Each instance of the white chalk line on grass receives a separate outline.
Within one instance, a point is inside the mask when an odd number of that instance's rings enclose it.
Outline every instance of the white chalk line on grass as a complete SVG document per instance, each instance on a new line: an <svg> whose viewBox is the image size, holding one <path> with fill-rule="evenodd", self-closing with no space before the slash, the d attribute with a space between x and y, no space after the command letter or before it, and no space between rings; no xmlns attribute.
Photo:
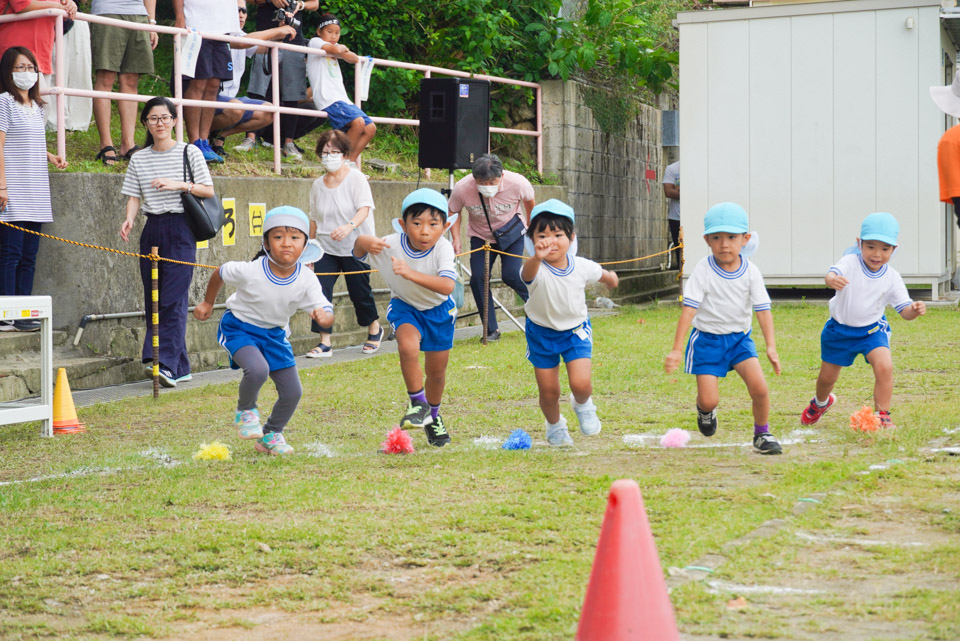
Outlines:
<svg viewBox="0 0 960 641"><path fill-rule="evenodd" d="M655 449L679 449L677 448L665 448L659 445L662 434L654 433L643 433L639 434L627 434L622 437L625 445L633 447L647 447ZM781 445L795 445L805 443L818 443L819 439L811 439L806 437L817 433L812 430L798 429L790 432L784 439L780 441ZM752 442L731 443L713 442L689 444L683 447L690 448L748 448L753 446Z"/></svg>
<svg viewBox="0 0 960 641"><path fill-rule="evenodd" d="M884 546L907 547L925 547L927 544L923 542L899 541L892 541L869 539L862 539L824 536L811 534L806 532L798 531L793 533L797 538L814 543L821 543L864 546Z"/></svg>
<svg viewBox="0 0 960 641"><path fill-rule="evenodd" d="M318 442L309 443L302 446L302 448L308 456L319 458L333 458L335 455L333 449L324 443L317 441Z"/></svg>
<svg viewBox="0 0 960 641"><path fill-rule="evenodd" d="M103 468L84 466L70 472L48 475L39 476L31 478L0 482L0 486L14 485L39 482L50 480L88 476L98 474L104 475L132 469L142 469L138 467L130 468Z"/></svg>
<svg viewBox="0 0 960 641"><path fill-rule="evenodd" d="M728 592L739 595L748 594L767 594L790 595L806 595L823 594L823 590L794 588L781 586L757 585L744 585L717 580L706 581L711 593Z"/></svg>

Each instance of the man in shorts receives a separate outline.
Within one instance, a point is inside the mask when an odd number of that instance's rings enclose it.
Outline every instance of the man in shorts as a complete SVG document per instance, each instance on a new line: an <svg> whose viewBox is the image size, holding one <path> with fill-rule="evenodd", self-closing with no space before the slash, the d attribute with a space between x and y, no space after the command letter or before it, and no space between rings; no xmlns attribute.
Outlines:
<svg viewBox="0 0 960 641"><path fill-rule="evenodd" d="M91 23L90 28L93 67L95 71L94 91L111 92L119 76L119 93L137 94L140 75L154 73L153 51L158 43L158 33L121 28L117 26ZM140 24L156 24L155 13L156 0L92 0L91 14ZM111 137L111 99L100 98L93 100L94 117L100 138L100 150L97 157L104 165L111 166L116 164L118 156ZM139 147L135 146L134 137L137 120L137 103L132 101L118 101L117 106L120 117L121 133L120 155L128 160Z"/></svg>
<svg viewBox="0 0 960 641"><path fill-rule="evenodd" d="M221 81L233 80L231 52L227 42L204 39L198 57L193 77L183 76L183 99L217 101ZM195 29L201 33L226 34L240 31L236 0L172 0L176 27ZM224 158L212 151L209 136L216 108L184 107L183 112L189 140L201 150L207 162L223 163Z"/></svg>

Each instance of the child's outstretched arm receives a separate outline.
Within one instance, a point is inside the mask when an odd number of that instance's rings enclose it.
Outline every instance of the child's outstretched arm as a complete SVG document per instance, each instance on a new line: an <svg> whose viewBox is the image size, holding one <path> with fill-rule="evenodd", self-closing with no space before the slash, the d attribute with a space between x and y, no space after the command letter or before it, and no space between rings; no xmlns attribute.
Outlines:
<svg viewBox="0 0 960 641"><path fill-rule="evenodd" d="M614 271L610 270L603 270L602 275L599 281L608 287L612 289L617 287L619 282L618 275Z"/></svg>
<svg viewBox="0 0 960 641"><path fill-rule="evenodd" d="M359 259L368 254L379 255L384 248L391 248L384 239L369 235L359 235L355 241L353 255Z"/></svg>
<svg viewBox="0 0 960 641"><path fill-rule="evenodd" d="M693 319L697 312L696 308L684 305L682 308L681 316L676 330L672 349L665 358L664 367L665 372L669 374L677 369L682 359L682 349L684 340L691 325Z"/></svg>
<svg viewBox="0 0 960 641"><path fill-rule="evenodd" d="M541 263L555 245L555 241L548 239L540 239L534 246L534 255L528 258L524 263L520 273L522 280L526 283L531 283L535 278L539 270Z"/></svg>
<svg viewBox="0 0 960 641"><path fill-rule="evenodd" d="M451 278L445 276L431 275L425 274L412 268L401 258L391 256L393 268L393 272L397 275L425 288L440 294L449 296L455 290L455 281Z"/></svg>
<svg viewBox="0 0 960 641"><path fill-rule="evenodd" d="M831 271L826 274L824 280L827 287L840 292L849 282L846 278L835 272Z"/></svg>
<svg viewBox="0 0 960 641"><path fill-rule="evenodd" d="M193 314L197 320L204 321L210 318L216 298L224 282L220 274L220 268L217 268L213 273L210 278L204 300L196 305Z"/></svg>
<svg viewBox="0 0 960 641"><path fill-rule="evenodd" d="M781 374L781 366L779 357L776 348L774 331L774 327L771 310L762 310L756 312L757 319L764 337L766 348L766 354L777 376Z"/></svg>
<svg viewBox="0 0 960 641"><path fill-rule="evenodd" d="M926 307L924 301L915 301L903 308L899 313L904 320L913 320L920 316L926 315Z"/></svg>
<svg viewBox="0 0 960 641"><path fill-rule="evenodd" d="M334 322L334 317L333 313L321 307L317 307L311 312L310 316L316 323L322 327L331 327Z"/></svg>

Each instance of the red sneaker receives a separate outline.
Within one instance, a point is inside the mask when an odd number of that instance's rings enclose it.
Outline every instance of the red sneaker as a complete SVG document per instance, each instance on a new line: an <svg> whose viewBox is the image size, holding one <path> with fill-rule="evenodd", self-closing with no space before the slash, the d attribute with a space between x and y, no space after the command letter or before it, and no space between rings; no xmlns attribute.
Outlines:
<svg viewBox="0 0 960 641"><path fill-rule="evenodd" d="M880 419L880 427L883 429L893 429L897 426L893 423L888 411L881 410L877 412Z"/></svg>
<svg viewBox="0 0 960 641"><path fill-rule="evenodd" d="M809 405L805 408L801 414L800 421L802 425L814 425L821 417L836 401L836 396L831 393L825 406L821 407L818 406L815 398L810 401Z"/></svg>

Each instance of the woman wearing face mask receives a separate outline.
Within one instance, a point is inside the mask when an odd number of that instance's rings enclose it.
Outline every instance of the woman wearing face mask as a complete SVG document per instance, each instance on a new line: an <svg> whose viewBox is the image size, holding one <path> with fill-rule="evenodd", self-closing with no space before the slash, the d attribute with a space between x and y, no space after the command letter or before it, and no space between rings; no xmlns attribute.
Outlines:
<svg viewBox="0 0 960 641"><path fill-rule="evenodd" d="M360 171L347 165L344 160L351 150L347 136L339 130L329 130L321 134L317 142L316 151L326 172L312 184L310 196L310 236L319 240L325 255L313 265L327 300L333 301L333 289L338 277L334 275L323 276L319 274L370 270L369 265L353 257L354 242L359 235L375 235L373 216L374 202L368 181ZM384 333L378 319L379 314L371 291L369 274L344 275L349 296L354 307L358 324L367 328L368 336L362 347L363 354L373 354L379 349ZM311 359L332 356L331 338L332 326L322 326L313 321L311 330L320 334L320 343L305 355Z"/></svg>
<svg viewBox="0 0 960 641"><path fill-rule="evenodd" d="M492 154L485 154L475 160L471 174L458 181L448 202L451 216L466 207L468 215L468 230L471 251L488 243L495 249L515 255L523 255L523 235L535 202L533 187L524 176L504 169L499 158ZM525 302L528 297L527 288L519 274L522 263L520 258L490 253L490 270L499 256L501 260L501 276L504 283L516 291ZM470 255L471 289L478 308L483 311L483 281L485 252L476 252ZM500 336L492 295L487 299L488 321L487 340L497 340ZM454 250L458 255L462 250L459 224L450 228Z"/></svg>
<svg viewBox="0 0 960 641"><path fill-rule="evenodd" d="M67 161L46 151L45 116L39 93L37 61L31 50L21 47L10 47L0 59L0 165L0 220L38 233L43 223L53 223L47 163L52 163L58 168L66 168ZM32 293L39 235L0 224L0 295L10 296L15 295L26 296ZM31 319L0 321L0 331L38 331L41 322Z"/></svg>

